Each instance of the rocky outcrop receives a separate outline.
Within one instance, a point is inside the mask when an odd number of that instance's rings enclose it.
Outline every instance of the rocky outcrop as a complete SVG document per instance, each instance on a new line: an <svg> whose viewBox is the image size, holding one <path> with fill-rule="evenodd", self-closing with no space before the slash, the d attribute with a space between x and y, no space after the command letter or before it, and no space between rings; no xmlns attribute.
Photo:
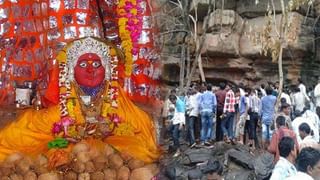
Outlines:
<svg viewBox="0 0 320 180"><path fill-rule="evenodd" d="M284 48L285 52L284 54L284 58L295 58L302 57L311 50L314 43L315 36L313 32L313 25L314 19L310 18L307 18L296 12L290 12L288 16L290 27L288 30L287 40L288 39L287 43ZM256 18L250 19L246 21L244 30L240 40L240 52L242 56L247 57L263 57L261 53L261 45L257 44L252 39L254 35L254 31L263 32L263 30L267 24L268 18L262 17L258 17ZM279 36L279 28L281 24L281 15L276 15L275 17L276 21L276 25L272 25L272 31L271 36ZM274 27L277 26L277 28Z"/></svg>
<svg viewBox="0 0 320 180"><path fill-rule="evenodd" d="M267 0L243 0L239 1L235 0L225 1L216 1L215 10L208 16L206 16L208 8L209 0L193 0L191 4L191 13L195 13L195 9L197 9L199 20L197 30L198 34L205 35L204 45L201 52L204 71L207 82L215 84L221 81L227 81L235 83L243 82L244 84L253 85L270 81L274 82L278 80L278 64L271 62L271 54L262 54L261 44L256 37L262 33L268 23L268 19L266 16L268 6L272 9L272 4ZM300 76L303 79L308 79L307 85L313 85L313 79L320 75L318 69L320 66L320 48L319 44L320 28L320 23L316 17L320 15L320 1L316 0L312 6L305 5L288 13L289 25L288 31L284 45L283 59L284 77L286 82L291 83L295 83ZM276 21L271 24L271 36L275 37L279 35L279 28L281 23L281 5L280 1L274 1L274 6L276 14L274 17ZM172 71L164 69L169 66L164 65L163 77L169 77L167 73L173 74ZM178 82L178 78L170 76L171 82ZM205 23L208 18L208 28L204 32ZM194 78L199 80L199 75L195 73ZM180 71L177 63L176 70ZM284 0L287 4L289 0ZM198 4L197 8L194 7Z"/></svg>

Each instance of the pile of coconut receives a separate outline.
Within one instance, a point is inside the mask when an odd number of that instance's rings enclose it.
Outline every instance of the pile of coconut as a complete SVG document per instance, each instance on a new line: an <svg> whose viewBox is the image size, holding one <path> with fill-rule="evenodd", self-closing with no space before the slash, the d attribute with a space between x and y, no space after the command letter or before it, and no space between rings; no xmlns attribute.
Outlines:
<svg viewBox="0 0 320 180"><path fill-rule="evenodd" d="M1 180L150 180L158 174L159 170L157 164L145 164L142 160L135 159L126 154L120 153L116 151L109 145L105 145L104 149L102 150L92 147L85 143L78 143L73 147L72 152L68 156L68 162L61 165L53 169L49 168L50 164L50 159L43 155L40 155L35 158L31 158L17 153L9 156L0 166L0 174Z"/></svg>

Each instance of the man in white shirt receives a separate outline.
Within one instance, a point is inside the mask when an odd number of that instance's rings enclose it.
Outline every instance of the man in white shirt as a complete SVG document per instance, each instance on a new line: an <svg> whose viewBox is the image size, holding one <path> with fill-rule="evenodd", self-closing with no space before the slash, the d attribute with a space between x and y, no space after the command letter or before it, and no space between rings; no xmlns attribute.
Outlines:
<svg viewBox="0 0 320 180"><path fill-rule="evenodd" d="M281 98L285 98L287 105L288 103L291 107L292 104L291 99L288 93L287 94L287 90L284 90L281 94Z"/></svg>
<svg viewBox="0 0 320 180"><path fill-rule="evenodd" d="M305 96L300 90L297 86L294 90L294 94L292 96L292 104L294 107L295 112L297 110L301 112L304 110L305 105L307 101L306 97Z"/></svg>
<svg viewBox="0 0 320 180"><path fill-rule="evenodd" d="M316 86L314 90L315 104L316 106L320 107L320 78L319 76L318 83Z"/></svg>
<svg viewBox="0 0 320 180"><path fill-rule="evenodd" d="M309 147L302 149L296 160L298 173L295 175L291 177L286 179L287 180L320 180L320 151L316 149Z"/></svg>
<svg viewBox="0 0 320 180"><path fill-rule="evenodd" d="M318 144L313 138L311 135L311 130L310 126L306 123L302 123L299 127L299 134L302 140L299 145L300 150L306 147L310 147L317 148Z"/></svg>
<svg viewBox="0 0 320 180"><path fill-rule="evenodd" d="M313 124L310 119L305 117L304 115L304 117L300 116L298 116L293 120L292 125L293 131L295 132L297 136L297 140L299 144L300 144L302 140L300 136L299 135L299 126L303 123L307 123L311 129L312 130L315 132L319 132L319 131ZM317 137L315 136L312 137L318 142L319 140L319 135Z"/></svg>
<svg viewBox="0 0 320 180"><path fill-rule="evenodd" d="M301 116L307 119L309 123L308 124L313 132L313 136L312 136L315 140L315 141L319 143L320 139L319 134L320 125L320 121L318 115L310 110L310 107L307 103L306 108L308 110L305 110L304 114ZM309 125L310 123L311 125L311 126Z"/></svg>
<svg viewBox="0 0 320 180"><path fill-rule="evenodd" d="M282 180L289 177L296 175L297 171L294 165L293 166L296 157L297 155L297 149L294 140L290 137L283 137L280 141L278 146L280 154L280 158L278 162L276 164L274 169L273 170L270 180Z"/></svg>
<svg viewBox="0 0 320 180"><path fill-rule="evenodd" d="M195 140L194 128L195 128L194 124L196 120L198 117L199 112L198 109L198 104L197 97L198 99L197 92L195 89L191 89L191 94L189 98L188 99L187 104L188 118L187 129L189 140L190 146L191 148L195 146L196 145Z"/></svg>
<svg viewBox="0 0 320 180"><path fill-rule="evenodd" d="M299 86L297 87L301 90L300 91L305 97L307 101L311 101L310 100L308 96L306 91L306 87L303 83L302 79L299 78L298 80L299 82Z"/></svg>

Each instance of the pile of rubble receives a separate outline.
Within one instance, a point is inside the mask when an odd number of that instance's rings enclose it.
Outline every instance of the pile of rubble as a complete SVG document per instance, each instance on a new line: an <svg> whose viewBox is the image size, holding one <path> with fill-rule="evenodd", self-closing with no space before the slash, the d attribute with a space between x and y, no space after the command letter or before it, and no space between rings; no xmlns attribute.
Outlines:
<svg viewBox="0 0 320 180"><path fill-rule="evenodd" d="M266 152L264 153L252 153L247 146L241 145L232 145L226 144L222 142L217 142L214 146L210 148L206 147L200 147L191 149L186 147L182 147L182 152L179 157L173 158L171 154L164 155L160 161L160 167L161 171L159 177L161 180L178 179L206 179L205 169L208 169L208 162L211 160L217 160L221 162L224 166L223 175L225 179L232 180L240 180L267 179L271 174L273 167L273 155Z"/></svg>

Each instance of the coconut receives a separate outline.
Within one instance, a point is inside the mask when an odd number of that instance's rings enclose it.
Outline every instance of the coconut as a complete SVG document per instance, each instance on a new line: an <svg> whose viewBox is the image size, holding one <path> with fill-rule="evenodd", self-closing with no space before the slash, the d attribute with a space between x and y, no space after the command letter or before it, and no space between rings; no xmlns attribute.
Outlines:
<svg viewBox="0 0 320 180"><path fill-rule="evenodd" d="M20 162L17 162L16 168L17 172L18 172L22 174L24 174L29 171L29 170L34 164L30 158L25 157L22 159L18 161Z"/></svg>
<svg viewBox="0 0 320 180"><path fill-rule="evenodd" d="M72 163L72 170L78 173L83 173L85 170L85 163L78 161L74 161L76 162Z"/></svg>
<svg viewBox="0 0 320 180"><path fill-rule="evenodd" d="M157 164L153 163L152 164L148 164L143 167L146 168L150 170L152 172L153 176L156 176L160 171L159 166Z"/></svg>
<svg viewBox="0 0 320 180"><path fill-rule="evenodd" d="M77 173L76 173L73 171L68 171L64 176L64 178L62 179L69 180L77 180Z"/></svg>
<svg viewBox="0 0 320 180"><path fill-rule="evenodd" d="M132 156L127 153L121 153L120 155L122 159L126 162L129 162L132 158Z"/></svg>
<svg viewBox="0 0 320 180"><path fill-rule="evenodd" d="M104 173L100 171L98 171L93 173L92 173L90 177L91 177L91 180L103 180L104 178Z"/></svg>
<svg viewBox="0 0 320 180"><path fill-rule="evenodd" d="M59 180L59 177L57 173L51 172L49 173L41 174L38 178L38 180Z"/></svg>
<svg viewBox="0 0 320 180"><path fill-rule="evenodd" d="M90 180L90 174L88 173L83 173L79 174L78 180Z"/></svg>
<svg viewBox="0 0 320 180"><path fill-rule="evenodd" d="M6 158L5 162L12 163L14 163L22 159L23 157L23 155L19 153L14 153L10 155Z"/></svg>
<svg viewBox="0 0 320 180"><path fill-rule="evenodd" d="M104 175L104 179L109 180L116 180L117 176L117 174L116 170L108 168L107 169L103 169L105 170L103 171L105 176Z"/></svg>
<svg viewBox="0 0 320 180"><path fill-rule="evenodd" d="M72 152L72 153L77 154L81 152L88 152L90 148L88 144L84 143L78 143L73 147Z"/></svg>
<svg viewBox="0 0 320 180"><path fill-rule="evenodd" d="M104 152L103 152L106 157L107 157L112 154L114 154L114 148L113 148L109 145L107 143L104 149Z"/></svg>
<svg viewBox="0 0 320 180"><path fill-rule="evenodd" d="M90 157L89 152L79 152L77 155L77 160L84 163L88 162L90 159Z"/></svg>
<svg viewBox="0 0 320 180"><path fill-rule="evenodd" d="M100 154L99 156L94 159L93 160L95 168L97 171L100 171L107 167L108 167L108 159L106 158L107 157Z"/></svg>
<svg viewBox="0 0 320 180"><path fill-rule="evenodd" d="M101 154L97 148L95 147L91 147L89 151L90 160L91 159L93 159L97 157Z"/></svg>
<svg viewBox="0 0 320 180"><path fill-rule="evenodd" d="M123 161L121 157L117 154L111 154L108 158L108 162L110 167L114 169L119 169L122 165L123 167Z"/></svg>
<svg viewBox="0 0 320 180"><path fill-rule="evenodd" d="M4 162L1 166L1 168L0 168L2 176L8 176L15 171L15 164L14 166L13 162Z"/></svg>
<svg viewBox="0 0 320 180"><path fill-rule="evenodd" d="M152 173L150 169L143 167L141 168L139 168L132 171L130 176L130 180L148 180L152 179L154 175Z"/></svg>
<svg viewBox="0 0 320 180"><path fill-rule="evenodd" d="M132 170L143 167L145 164L143 161L136 159L131 159L128 164L128 167Z"/></svg>
<svg viewBox="0 0 320 180"><path fill-rule="evenodd" d="M36 174L40 175L41 174L45 174L49 172L47 167L45 166L36 166L35 169Z"/></svg>
<svg viewBox="0 0 320 180"><path fill-rule="evenodd" d="M117 170L117 180L128 180L130 175L130 171L128 167L123 166L121 167Z"/></svg>
<svg viewBox="0 0 320 180"><path fill-rule="evenodd" d="M24 174L24 179L27 180L37 180L37 176L35 172L29 171Z"/></svg>
<svg viewBox="0 0 320 180"><path fill-rule="evenodd" d="M85 172L86 172L90 173L95 172L95 167L92 161L89 161L85 163Z"/></svg>
<svg viewBox="0 0 320 180"><path fill-rule="evenodd" d="M10 177L11 180L23 180L23 176L19 174L13 173L15 174L11 174Z"/></svg>
<svg viewBox="0 0 320 180"><path fill-rule="evenodd" d="M36 165L45 166L47 165L48 161L47 157L42 154L41 154L37 156L36 161Z"/></svg>

